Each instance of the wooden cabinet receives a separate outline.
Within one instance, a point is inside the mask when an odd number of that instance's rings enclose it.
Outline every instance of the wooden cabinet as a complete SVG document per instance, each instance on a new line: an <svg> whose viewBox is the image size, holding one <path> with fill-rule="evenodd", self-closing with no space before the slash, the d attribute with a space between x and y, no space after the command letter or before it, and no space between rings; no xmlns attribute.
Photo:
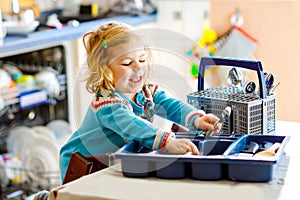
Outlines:
<svg viewBox="0 0 300 200"><path fill-rule="evenodd" d="M158 21L160 28L169 29L183 34L194 40L198 40L202 36L203 30L203 21L204 17L208 14L209 8L209 0L157 0L158 14Z"/></svg>
<svg viewBox="0 0 300 200"><path fill-rule="evenodd" d="M36 18L39 18L40 16L40 9L38 5L36 4L36 0L20 0L18 1L20 8L20 12L21 12L28 9L32 9L34 12ZM12 0L1 0L0 3L0 8L1 8L3 13L7 14L11 14L12 12Z"/></svg>
<svg viewBox="0 0 300 200"><path fill-rule="evenodd" d="M237 8L239 9L244 19L243 29L258 40L258 45L254 57L262 62L264 71L270 72L274 74L276 83L281 82L275 91L277 94L276 104L277 108L277 119L300 122L300 104L295 102L300 100L299 85L299 78L300 70L298 66L299 59L300 39L299 41L300 31L300 16L298 12L300 9L300 1L296 0L288 1L282 1L274 0L264 1L256 0L252 1L236 0L211 0L210 9L210 19L211 27L220 34L221 34L230 28L230 18Z"/></svg>

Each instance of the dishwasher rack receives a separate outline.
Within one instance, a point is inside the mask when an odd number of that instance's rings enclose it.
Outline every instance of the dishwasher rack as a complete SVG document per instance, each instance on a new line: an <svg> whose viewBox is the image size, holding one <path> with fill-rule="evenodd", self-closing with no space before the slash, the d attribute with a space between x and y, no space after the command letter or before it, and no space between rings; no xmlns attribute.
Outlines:
<svg viewBox="0 0 300 200"><path fill-rule="evenodd" d="M29 196L40 191L45 190L49 191L52 189L61 185L60 174L58 171L47 171L47 172L36 170L29 170L25 168L20 167L16 167L0 166L0 176L4 169L11 176L15 178L2 182L0 178L0 199L6 200L7 199L25 199ZM32 179L28 174L34 174L41 179L37 180Z"/></svg>
<svg viewBox="0 0 300 200"><path fill-rule="evenodd" d="M0 158L6 155L10 155L7 146L7 140L12 129L19 126L26 126L30 128L37 126L44 126L53 120L62 120L70 123L72 118L69 107L72 100L69 95L72 82L72 73L68 69L70 68L71 48L69 44L62 43L55 46L51 46L20 54L4 57L0 57L0 69L4 69L5 64L13 66L22 72L22 74L30 75L34 77L38 73L46 70L54 73L59 86L59 93L51 93L40 85L35 82L30 89L24 87L23 83L15 83L12 87L0 89ZM41 167L27 169L23 163L17 166L6 165L5 159L2 164L0 163L0 199L23 199L41 190L48 190L61 185L60 171L47 171ZM2 178L3 172L9 173L13 178ZM26 99L30 102L24 106L22 97L29 95ZM34 98L39 99L34 102L30 103ZM31 177L40 177L34 179Z"/></svg>
<svg viewBox="0 0 300 200"><path fill-rule="evenodd" d="M68 107L69 101L68 92L65 48L62 44L58 46L52 47L18 55L0 58L0 69L7 64L15 67L21 71L24 74L33 76L39 72L46 70L52 71L55 75L58 82L60 91L58 95L49 94L36 84L28 91L24 85L26 83L17 84L13 87L10 88L0 89L0 97L3 99L4 107L0 108L0 154L6 153L6 139L11 128L22 125L26 126L43 125L54 119L61 119L69 122L69 111ZM24 95L25 93L27 102L25 106L20 101L24 102ZM34 98L38 100L32 103Z"/></svg>

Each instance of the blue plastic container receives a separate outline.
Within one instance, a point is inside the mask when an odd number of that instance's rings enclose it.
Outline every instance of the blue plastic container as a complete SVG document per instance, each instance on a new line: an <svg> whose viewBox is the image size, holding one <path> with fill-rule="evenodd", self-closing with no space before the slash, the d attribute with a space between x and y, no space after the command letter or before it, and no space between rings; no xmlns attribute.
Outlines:
<svg viewBox="0 0 300 200"><path fill-rule="evenodd" d="M287 143L290 138L289 136L260 135L247 135L242 137L235 142L224 154L227 158L228 166L228 179L235 181L256 182L267 182L272 180L273 174L275 170L277 162L279 161L282 156L284 147ZM280 147L276 152L275 156L271 157L263 157L259 158L251 157L249 158L241 156L234 156L239 154L243 150L247 147L251 141L259 144L259 150L266 150L262 145L268 143L274 144L273 143L277 142L281 143Z"/></svg>
<svg viewBox="0 0 300 200"><path fill-rule="evenodd" d="M226 172L224 172L223 154L227 149L233 142L233 140L227 139L222 139L218 140L214 139L209 139L203 141L198 144L200 144L199 146L200 156L207 156L200 159L194 159L191 163L191 170L192 178L202 180L217 180L222 179L226 176ZM214 159L215 158L211 156L219 156ZM221 155L221 160L220 158Z"/></svg>
<svg viewBox="0 0 300 200"><path fill-rule="evenodd" d="M290 136L258 135L245 135L240 137L236 137L220 138L216 137L199 139L192 140L199 149L200 155L185 154L183 155L165 154L150 149L141 145L135 141L129 142L116 152L116 157L121 160L122 170L123 175L127 177L147 177L154 176L167 179L173 179L190 178L200 180L215 180L226 179L235 181L258 182L266 182L272 179L274 170L283 153L283 149L289 140ZM240 156L242 151L248 148L249 142L256 142L259 146L259 151L266 149L265 144L272 144L276 142L282 143L281 144L274 157L256 158L251 156Z"/></svg>
<svg viewBox="0 0 300 200"><path fill-rule="evenodd" d="M154 171L153 164L151 161L146 159L147 155L151 153L151 149L145 147L136 142L130 142L122 148L122 152L119 152L122 158L122 171L124 176L131 177L147 177L152 175L150 174Z"/></svg>

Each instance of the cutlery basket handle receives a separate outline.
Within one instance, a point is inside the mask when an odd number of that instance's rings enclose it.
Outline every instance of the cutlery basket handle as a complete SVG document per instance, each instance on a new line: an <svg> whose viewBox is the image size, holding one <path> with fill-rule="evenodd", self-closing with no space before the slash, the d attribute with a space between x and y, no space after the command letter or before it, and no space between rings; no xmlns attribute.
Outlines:
<svg viewBox="0 0 300 200"><path fill-rule="evenodd" d="M259 83L260 92L260 97L263 99L267 98L266 88L266 84L264 80L264 74L261 62L256 60L248 60L230 59L226 58L206 57L202 57L200 62L198 78L198 91L204 90L204 74L206 67L207 66L211 65L226 66L230 66L243 68L253 70L257 72Z"/></svg>

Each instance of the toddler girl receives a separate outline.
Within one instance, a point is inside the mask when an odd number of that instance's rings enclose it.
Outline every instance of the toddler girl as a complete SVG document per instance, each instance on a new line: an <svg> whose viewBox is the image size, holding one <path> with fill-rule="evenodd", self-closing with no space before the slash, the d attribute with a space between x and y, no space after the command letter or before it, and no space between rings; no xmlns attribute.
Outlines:
<svg viewBox="0 0 300 200"><path fill-rule="evenodd" d="M95 94L80 128L76 130L60 151L60 163L62 180L64 178L71 154L77 151L85 156L98 155L114 152L128 142L134 140L151 149L172 154L183 154L189 152L195 154L199 154L197 147L188 139L176 139L175 134L154 127L152 123L154 115L157 115L192 129L200 129L204 131L212 130L219 132L221 126L214 127L213 125L218 119L214 114L206 114L202 111L196 109L189 104L174 98L169 97L157 85L146 82L149 76L150 69L151 52L143 38L134 32L134 29L125 24L116 22L111 22L100 26L97 30L86 33L83 37L83 40L87 56L87 64L89 73L86 79L86 89L91 93Z"/></svg>

